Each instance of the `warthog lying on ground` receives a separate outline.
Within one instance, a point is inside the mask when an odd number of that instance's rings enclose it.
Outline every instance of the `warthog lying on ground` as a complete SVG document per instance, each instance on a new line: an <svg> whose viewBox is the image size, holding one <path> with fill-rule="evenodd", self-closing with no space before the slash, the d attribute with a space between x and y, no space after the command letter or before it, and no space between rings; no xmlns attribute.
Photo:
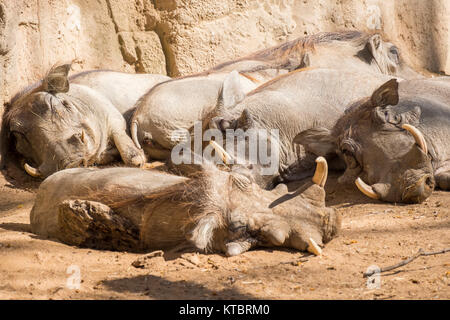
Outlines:
<svg viewBox="0 0 450 320"><path fill-rule="evenodd" d="M108 163L120 156L127 165L138 166L145 162L145 157L141 150L136 148L127 133L127 125L124 117L128 113L140 96L156 84L169 79L167 76L142 74L138 75L107 71L90 71L81 73L68 78L70 65L64 65L53 68L41 82L16 95L7 107L3 115L1 138L2 161L5 165L7 158L15 157L14 162L22 164L28 173L36 177L45 177L61 169L74 167Z"/></svg>
<svg viewBox="0 0 450 320"><path fill-rule="evenodd" d="M42 236L56 238L68 244L92 248L136 251L169 248L189 240L200 250L223 252L230 256L240 254L255 246L284 247L314 251L310 239L320 246L332 239L340 229L340 217L333 209L325 207L325 192L323 188L327 175L327 165L325 159L319 157L316 175L311 182L289 193L285 184L272 191L263 190L253 183L250 176L241 173L221 171L211 164L205 163L199 176L190 179L157 171L149 171L133 168L109 168L105 169L87 168L69 169L55 173L41 184L30 216L32 231Z"/></svg>
<svg viewBox="0 0 450 320"><path fill-rule="evenodd" d="M356 183L359 189L371 198L392 202L419 203L425 200L433 191L435 184L442 189L446 190L450 189L450 150L449 146L450 128L450 78L436 78L405 81L399 83L394 79L389 81L373 92L370 98L363 99L355 103L349 108L332 129L317 127L299 134L295 141L302 144L315 155L337 153L346 161L346 171L339 181ZM365 184L363 180L370 184Z"/></svg>
<svg viewBox="0 0 450 320"><path fill-rule="evenodd" d="M276 75L307 67L316 67L349 70L355 70L362 73L370 72L396 76L406 79L423 77L414 71L403 62L398 48L393 44L382 40L380 34L369 34L357 31L346 31L342 32L324 32L298 38L267 49L261 50L244 57L217 65L208 72L239 70L262 82L268 81Z"/></svg>
<svg viewBox="0 0 450 320"><path fill-rule="evenodd" d="M195 121L207 120L212 110L219 106L225 109L232 107L243 99L244 95L253 88L281 74L305 67L322 67L343 70L354 70L362 74L389 74L408 78L421 76L401 62L399 51L393 44L383 41L378 34L371 35L361 32L352 31L348 32L320 33L315 35L303 37L268 49L262 50L242 58L221 64L205 72L173 80L157 86L140 100L133 117L131 134L137 147L142 147L147 155L155 159L167 159L172 148L179 141L173 141L172 134L176 129L192 130ZM233 71L240 73L233 76L226 76Z"/></svg>
<svg viewBox="0 0 450 320"><path fill-rule="evenodd" d="M299 160L296 171L303 177L308 175L308 169L313 169L311 165L314 158L308 157L300 148L296 148L293 142L296 135L300 132L320 125L331 129L348 104L369 94L388 79L389 76L364 74L347 71L327 69L304 70L295 71L269 82L261 86L246 96L244 100L233 109L223 111L221 115L213 118L209 126L223 132L225 139L227 130L234 130L236 137L243 136L252 129L265 131L277 129L279 136L273 138L272 142L267 142L271 149L275 148L279 160L273 173L260 175L261 168L273 166L274 162L260 166L262 158L258 157L258 161L253 167L255 178L263 188L270 188L275 183L274 178L278 178L279 173L290 179L294 178L286 169ZM238 156L248 158L249 145L246 145L246 154ZM238 129L242 130L239 135ZM232 151L226 150L233 155Z"/></svg>
<svg viewBox="0 0 450 320"><path fill-rule="evenodd" d="M156 86L148 93L142 97L136 106L136 110L131 121L131 135L136 146L143 149L150 158L157 159L167 159L170 155L170 150L179 142L173 139L173 133L177 130L190 130L195 122L209 117L210 113L217 108L230 108L243 99L246 93L256 88L257 84L238 72L234 71L225 73L221 72L204 75L197 75L169 81Z"/></svg>

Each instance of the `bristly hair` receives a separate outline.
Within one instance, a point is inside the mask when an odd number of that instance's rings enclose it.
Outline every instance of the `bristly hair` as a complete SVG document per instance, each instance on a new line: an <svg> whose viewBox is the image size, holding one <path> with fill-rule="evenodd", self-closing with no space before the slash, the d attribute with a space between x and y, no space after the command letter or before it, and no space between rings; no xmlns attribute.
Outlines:
<svg viewBox="0 0 450 320"><path fill-rule="evenodd" d="M185 232L198 249L208 251L211 247L214 236L214 231L225 226L229 207L227 195L231 186L232 181L229 174L218 169L212 164L207 164L202 167L202 170L186 181L158 191L126 199L120 199L112 202L105 199L105 203L113 209L117 209L133 205L143 206L146 212L150 212L155 208L164 203L172 203L186 212L189 217L186 220L184 227Z"/></svg>
<svg viewBox="0 0 450 320"><path fill-rule="evenodd" d="M335 41L350 42L357 46L364 44L371 35L371 33L356 31L339 31L337 32L323 32L298 38L266 49L263 49L240 58L222 63L212 68L202 72L177 77L167 81L168 82L192 77L207 76L211 74L220 72L226 67L235 63L247 60L260 61L261 65L250 67L252 68L236 70L242 73L260 71L268 69L288 69L291 71L298 68L291 65L290 59L298 60L300 61L306 52L313 51L316 45L325 44Z"/></svg>
<svg viewBox="0 0 450 320"><path fill-rule="evenodd" d="M207 251L211 250L215 232L219 229L223 229L227 224L227 220L233 204L230 201L229 196L231 188L235 187L244 192L248 192L251 182L248 178L233 172L226 172L219 169L211 163L207 162L202 166L202 170L198 172L185 182L177 184L149 194L140 195L131 199L119 200L112 202L105 199L105 203L113 209L117 209L133 205L143 206L146 212L150 212L155 208L164 203L171 203L183 209L189 216L185 223L184 228L186 234L195 246L199 249Z"/></svg>
<svg viewBox="0 0 450 320"><path fill-rule="evenodd" d="M243 57L217 65L211 70L220 70L227 66L240 61L249 60L253 60L271 63L271 67L276 68L288 64L288 58L300 58L308 51L314 50L316 45L324 44L336 41L352 42L359 46L365 42L370 36L370 34L358 31L342 31L340 32L323 32L298 38L267 49L264 49ZM250 70L241 70L245 72Z"/></svg>

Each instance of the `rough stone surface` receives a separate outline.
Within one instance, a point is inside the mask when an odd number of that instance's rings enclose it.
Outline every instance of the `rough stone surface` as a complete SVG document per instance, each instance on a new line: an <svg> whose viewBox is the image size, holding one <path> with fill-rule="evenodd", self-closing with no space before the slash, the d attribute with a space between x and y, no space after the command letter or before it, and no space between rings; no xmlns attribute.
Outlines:
<svg viewBox="0 0 450 320"><path fill-rule="evenodd" d="M296 37L321 31L332 31L350 29L380 32L399 47L405 60L416 69L450 74L450 2L445 0L231 0L33 0L0 1L0 104L6 102L20 89L42 77L53 64L74 60L73 72L89 69L109 69L131 72L161 73L176 76L202 71L219 63Z"/></svg>

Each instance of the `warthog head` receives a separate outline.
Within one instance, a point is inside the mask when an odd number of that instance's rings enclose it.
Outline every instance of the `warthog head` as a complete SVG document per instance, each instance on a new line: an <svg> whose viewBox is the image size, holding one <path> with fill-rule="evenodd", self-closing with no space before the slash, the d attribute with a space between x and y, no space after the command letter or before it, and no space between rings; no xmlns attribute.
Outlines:
<svg viewBox="0 0 450 320"><path fill-rule="evenodd" d="M433 191L435 183L431 161L425 139L421 132L417 128L421 114L420 107L408 105L407 102L399 104L398 85L396 80L392 79L376 90L371 97L362 100L350 106L331 131L325 128L314 128L303 132L296 136L294 142L301 144L308 150L315 154L325 155L336 153L345 161L346 171L338 180L343 183L355 182L357 186L363 193L372 198L390 202L419 203L425 200Z"/></svg>
<svg viewBox="0 0 450 320"><path fill-rule="evenodd" d="M9 155L15 154L17 159L29 174L36 177L45 177L56 171L66 168L76 167L89 164L93 154L97 152L100 142L95 138L101 130L98 123L83 110L86 103L69 90L68 73L71 65L64 65L53 68L43 80L36 87L16 96L7 107L3 116L2 129L2 161Z"/></svg>
<svg viewBox="0 0 450 320"><path fill-rule="evenodd" d="M317 159L316 173L312 181L292 192L288 191L286 185L280 184L276 189L269 191L263 189L254 182L252 172L247 172L241 167L239 171L222 171L213 166L209 169L202 171L201 177L192 179L188 188L184 187L183 196L190 201L190 212L203 212L203 214L197 214L190 235L192 242L200 249L208 249L224 252L228 255L236 255L246 251L256 246L265 246L272 247L276 246L294 248L300 250L310 250L310 238L320 246L332 239L337 233L340 227L340 218L333 208L325 208L325 194L324 187L327 177L327 164L325 159L321 157Z"/></svg>

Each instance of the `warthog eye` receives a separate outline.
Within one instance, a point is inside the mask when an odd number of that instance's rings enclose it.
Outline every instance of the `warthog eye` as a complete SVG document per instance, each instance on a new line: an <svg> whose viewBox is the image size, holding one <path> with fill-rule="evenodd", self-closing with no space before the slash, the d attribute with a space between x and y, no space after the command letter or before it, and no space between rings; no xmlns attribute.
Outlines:
<svg viewBox="0 0 450 320"><path fill-rule="evenodd" d="M349 168L353 168L358 167L359 163L357 159L357 153L359 149L356 143L353 139L348 139L344 141L343 141L341 145L341 153L343 154L346 163Z"/></svg>
<svg viewBox="0 0 450 320"><path fill-rule="evenodd" d="M16 142L27 142L28 144L28 141L26 137L26 135L21 132L15 131L13 131L11 132L14 137L16 140Z"/></svg>
<svg viewBox="0 0 450 320"><path fill-rule="evenodd" d="M399 52L397 47L393 46L392 46L389 51L390 54L392 58L395 62L397 65L399 62Z"/></svg>
<svg viewBox="0 0 450 320"><path fill-rule="evenodd" d="M396 46L392 46L390 49L390 53L398 56L399 52L398 53L398 48Z"/></svg>

